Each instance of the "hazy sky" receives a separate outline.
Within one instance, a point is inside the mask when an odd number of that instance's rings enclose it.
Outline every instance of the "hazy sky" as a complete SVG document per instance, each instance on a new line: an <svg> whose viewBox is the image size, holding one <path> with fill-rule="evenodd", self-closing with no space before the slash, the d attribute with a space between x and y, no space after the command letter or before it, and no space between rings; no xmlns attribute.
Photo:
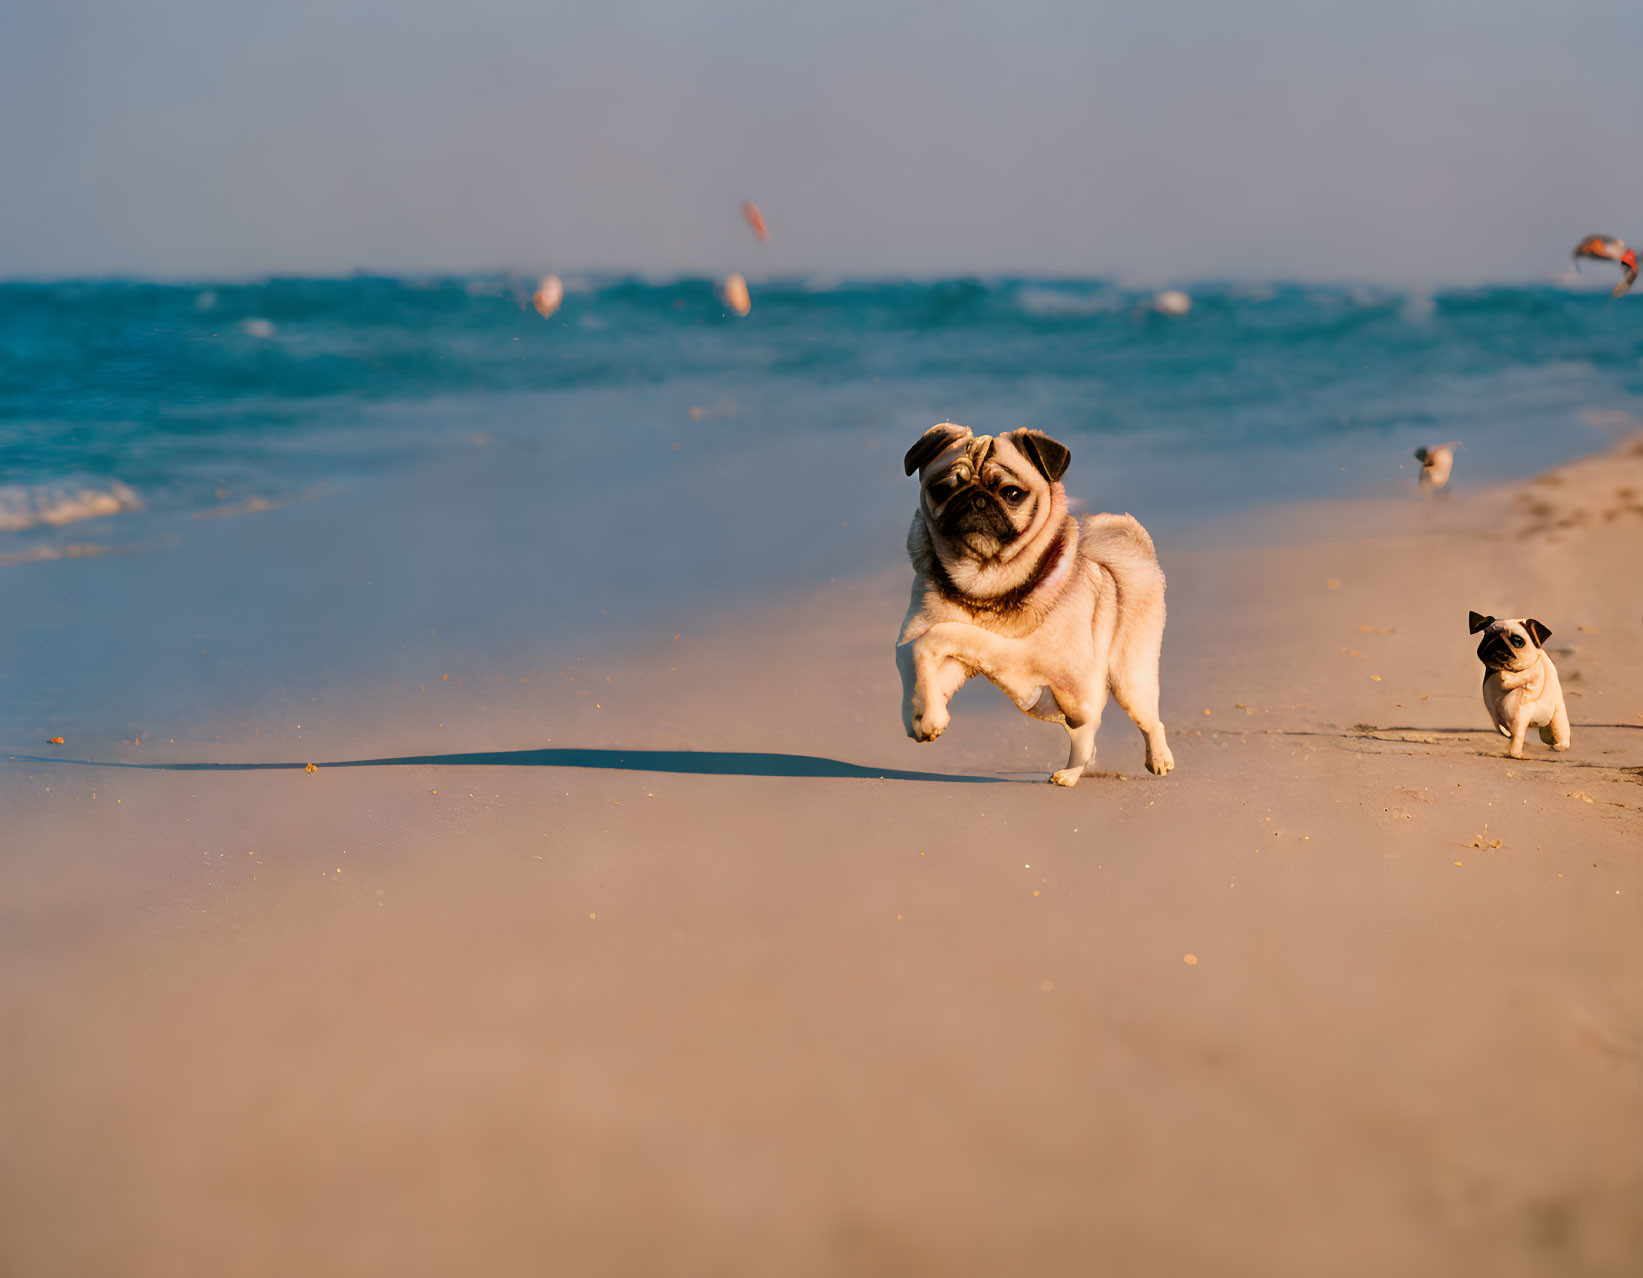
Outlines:
<svg viewBox="0 0 1643 1278"><path fill-rule="evenodd" d="M999 4L760 0L604 0L572 6L507 0L141 0L3 0L0 20L0 276L123 273L170 276L552 267L675 271L1107 274L1148 281L1271 276L1423 282L1542 277L1561 268L1579 236L1595 229L1643 241L1643 3L1188 0L1106 5L1069 0ZM736 213L748 195L763 205L774 239L757 246Z"/></svg>

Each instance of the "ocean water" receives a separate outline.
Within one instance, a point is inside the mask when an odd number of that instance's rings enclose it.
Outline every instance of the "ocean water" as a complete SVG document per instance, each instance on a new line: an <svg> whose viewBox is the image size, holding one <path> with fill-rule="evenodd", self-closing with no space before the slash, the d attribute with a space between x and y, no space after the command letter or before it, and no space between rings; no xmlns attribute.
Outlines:
<svg viewBox="0 0 1643 1278"><path fill-rule="evenodd" d="M706 281L572 280L562 311L546 322L527 307L528 282L500 278L284 280L210 287L112 282L0 285L0 533L23 530L29 503L49 511L53 494L116 492L121 507L193 514L245 500L287 501L321 487L350 488L434 460L479 432L499 440L582 449L574 435L596 430L616 451L659 430L732 450L749 437L813 433L845 443L864 434L894 445L943 416L991 429L1030 424L1057 434L1082 455L1170 459L1208 456L1236 470L1251 502L1316 491L1316 481L1262 475L1245 460L1274 454L1389 458L1411 440L1465 437L1463 476L1514 466L1533 433L1577 431L1632 407L1643 386L1643 308L1602 295L1544 287L1419 294L1357 288L1195 287L1186 317L1149 310L1150 296L1098 283L960 280L921 284L774 281L756 286L752 316L729 318ZM1395 478L1384 471L1355 477L1352 488Z"/></svg>
<svg viewBox="0 0 1643 1278"><path fill-rule="evenodd" d="M754 280L751 316L728 316L707 280L569 279L562 310L546 321L529 308L530 281L511 277L301 280L182 285L106 281L0 285L0 738L21 739L88 717L123 732L361 677L409 677L416 663L487 652L555 651L673 624L696 608L738 606L773 590L897 565L915 494L900 457L921 430L946 418L989 432L1037 426L1072 448L1068 490L1091 507L1134 511L1165 547L1208 517L1296 498L1412 488L1416 444L1458 439L1457 487L1526 472L1604 444L1643 424L1643 307L1609 298L1595 271L1588 291L1545 286L1423 293L1352 287L1196 285L1189 314L1161 314L1149 293L1098 281L955 280L919 283Z"/></svg>

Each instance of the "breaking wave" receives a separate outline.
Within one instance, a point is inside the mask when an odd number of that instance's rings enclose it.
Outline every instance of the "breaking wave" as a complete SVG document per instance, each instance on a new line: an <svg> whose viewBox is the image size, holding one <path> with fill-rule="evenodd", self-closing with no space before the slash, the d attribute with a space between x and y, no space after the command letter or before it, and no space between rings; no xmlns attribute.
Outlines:
<svg viewBox="0 0 1643 1278"><path fill-rule="evenodd" d="M71 484L23 485L0 485L0 531L17 532L43 526L56 527L142 508L143 503L134 490L124 483L114 481L101 487Z"/></svg>

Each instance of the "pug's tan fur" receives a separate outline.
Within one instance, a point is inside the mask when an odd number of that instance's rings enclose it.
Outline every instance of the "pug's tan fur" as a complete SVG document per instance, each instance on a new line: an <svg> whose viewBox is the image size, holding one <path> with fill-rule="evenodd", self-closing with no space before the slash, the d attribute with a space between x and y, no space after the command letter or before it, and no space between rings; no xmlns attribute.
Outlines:
<svg viewBox="0 0 1643 1278"><path fill-rule="evenodd" d="M1552 633L1536 619L1498 619L1472 612L1470 618L1471 633L1484 632L1477 651L1486 668L1482 688L1484 703L1498 732L1510 739L1509 756L1521 759L1524 740L1529 727L1538 728L1541 740L1555 750L1567 750L1572 742L1570 724L1556 668L1541 644Z"/></svg>
<svg viewBox="0 0 1643 1278"><path fill-rule="evenodd" d="M1071 739L1069 762L1050 779L1070 787L1093 766L1095 736L1109 690L1145 735L1148 770L1162 776L1175 766L1158 713L1160 651L1165 621L1165 580L1147 531L1129 515L1070 516L1061 482L1069 457L1065 447L1038 431L1018 430L997 437L977 436L968 428L946 422L930 429L906 455L906 473L921 472L920 502L907 541L915 572L910 608L898 641L897 662L903 678L903 726L916 741L932 741L950 724L947 703L961 685L976 674L988 678L1030 716L1064 723Z"/></svg>

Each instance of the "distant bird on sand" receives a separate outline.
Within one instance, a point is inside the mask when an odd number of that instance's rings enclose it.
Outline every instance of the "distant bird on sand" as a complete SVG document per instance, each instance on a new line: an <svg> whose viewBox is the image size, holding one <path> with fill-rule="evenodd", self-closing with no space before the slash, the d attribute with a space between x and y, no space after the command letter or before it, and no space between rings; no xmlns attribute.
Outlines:
<svg viewBox="0 0 1643 1278"><path fill-rule="evenodd" d="M722 281L719 290L720 297L726 306L739 316L746 316L751 310L751 301L746 282L740 273L732 273Z"/></svg>
<svg viewBox="0 0 1643 1278"><path fill-rule="evenodd" d="M1423 492L1431 493L1444 488L1450 478L1453 462L1453 449L1459 446L1459 441L1450 441L1430 447L1418 447L1413 456L1423 464L1419 476L1419 483Z"/></svg>
<svg viewBox="0 0 1643 1278"><path fill-rule="evenodd" d="M1622 280L1613 287L1612 295L1618 297L1626 293L1637 279L1638 267L1634 252L1620 238L1599 234L1586 236L1576 247L1573 253L1574 258L1587 258L1611 260L1621 264L1624 274Z"/></svg>
<svg viewBox="0 0 1643 1278"><path fill-rule="evenodd" d="M750 201L743 201L741 208L742 213L747 223L760 242L768 241L769 235L763 216L757 205Z"/></svg>
<svg viewBox="0 0 1643 1278"><path fill-rule="evenodd" d="M551 317L561 305L564 290L562 282L558 276L550 273L542 278L532 298L532 305L543 318Z"/></svg>

